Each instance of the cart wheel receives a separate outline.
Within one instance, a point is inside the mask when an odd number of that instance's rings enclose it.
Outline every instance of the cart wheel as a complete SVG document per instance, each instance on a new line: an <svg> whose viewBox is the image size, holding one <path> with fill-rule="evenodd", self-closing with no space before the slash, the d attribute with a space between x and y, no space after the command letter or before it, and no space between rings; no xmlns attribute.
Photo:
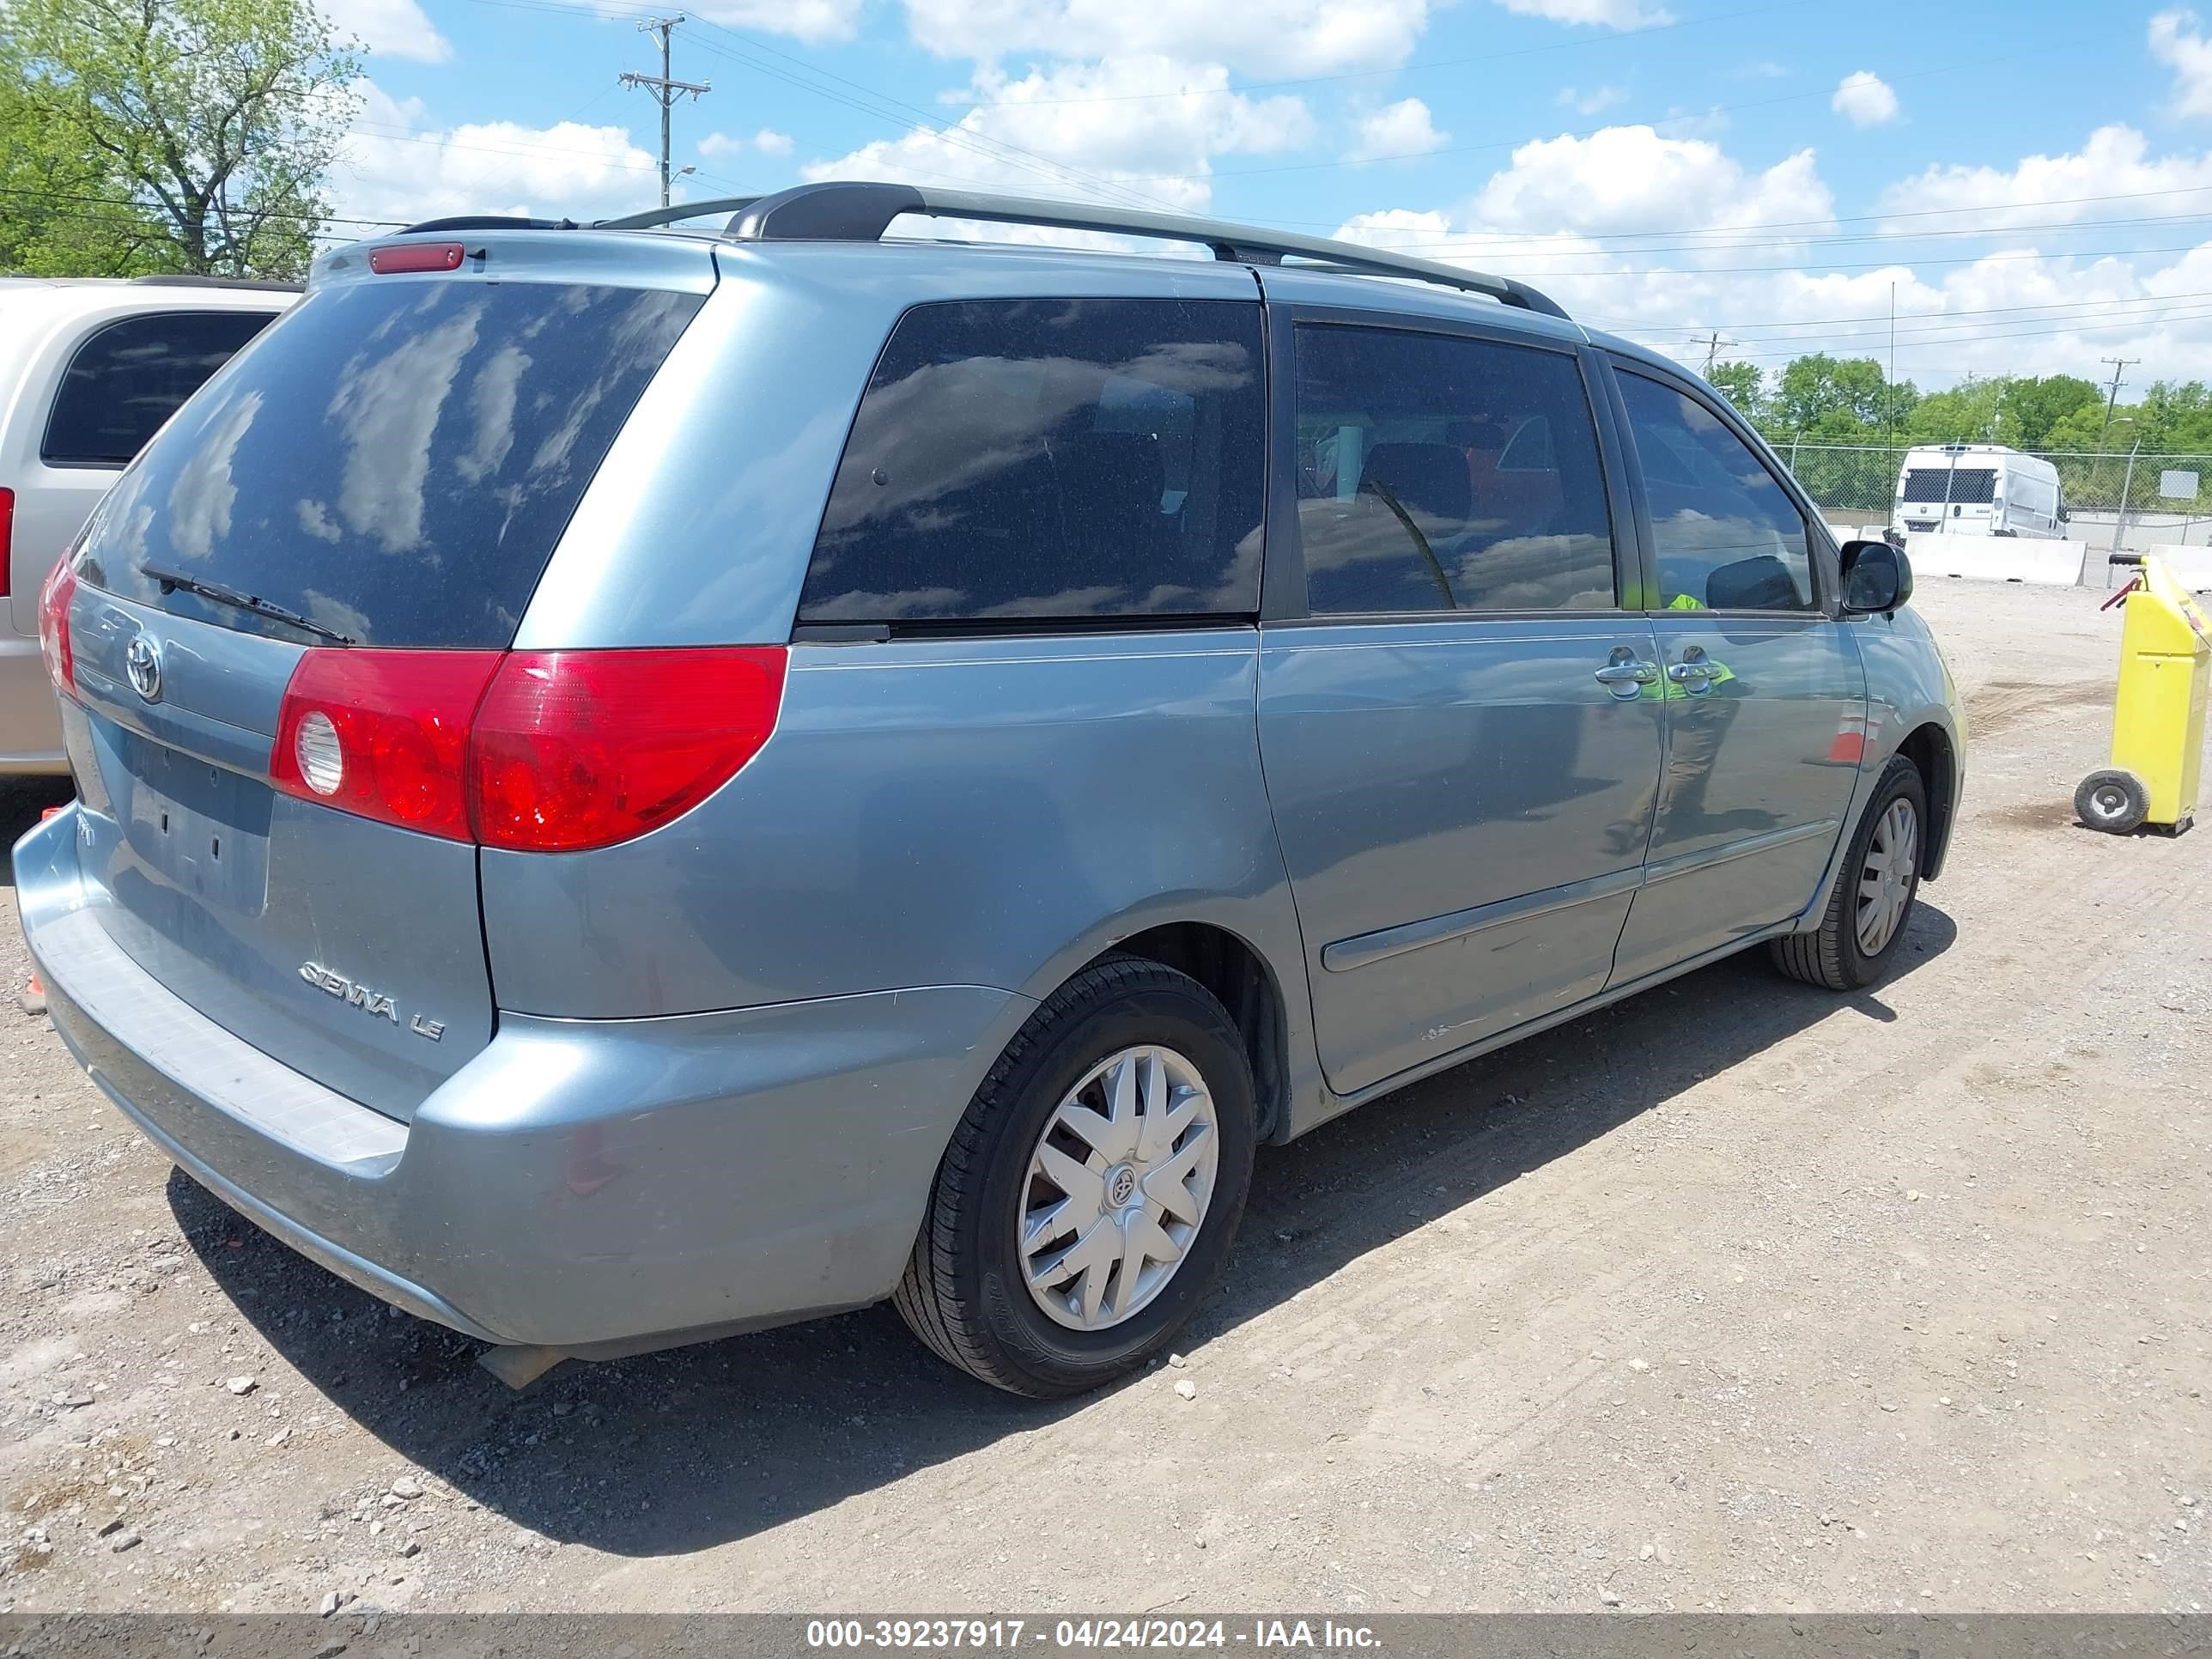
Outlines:
<svg viewBox="0 0 2212 1659"><path fill-rule="evenodd" d="M2081 823L2089 828L2117 835L2130 834L2144 824L2149 810L2146 787L2134 774L2119 769L2094 771L2082 781L2074 795L2074 806Z"/></svg>

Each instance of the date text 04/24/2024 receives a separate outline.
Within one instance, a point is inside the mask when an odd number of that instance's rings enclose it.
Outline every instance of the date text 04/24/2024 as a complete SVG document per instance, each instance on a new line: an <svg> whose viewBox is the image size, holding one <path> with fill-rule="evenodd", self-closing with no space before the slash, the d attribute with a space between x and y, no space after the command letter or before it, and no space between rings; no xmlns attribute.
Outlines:
<svg viewBox="0 0 2212 1659"><path fill-rule="evenodd" d="M1260 1652L1315 1650L1372 1650L1379 1644L1369 1626L1297 1619L1257 1619L1233 1623L1224 1620L1164 1620L1137 1617L1046 1620L1014 1619L810 1620L805 1637L809 1649L885 1649L953 1651L963 1649L1000 1650L1047 1644L1058 1650L1142 1649L1171 1650L1241 1648Z"/></svg>

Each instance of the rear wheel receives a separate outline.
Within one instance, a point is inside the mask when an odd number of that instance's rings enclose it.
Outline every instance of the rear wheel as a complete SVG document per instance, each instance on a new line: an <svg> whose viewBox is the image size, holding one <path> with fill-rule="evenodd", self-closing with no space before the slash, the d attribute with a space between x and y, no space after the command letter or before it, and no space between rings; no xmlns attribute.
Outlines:
<svg viewBox="0 0 2212 1659"><path fill-rule="evenodd" d="M2149 806L2146 785L2134 773L2114 768L2092 772L2078 786L2073 801L2081 823L2092 829L2118 835L2131 834L2147 821Z"/></svg>
<svg viewBox="0 0 2212 1659"><path fill-rule="evenodd" d="M1819 928L1774 940L1770 948L1774 965L1789 976L1834 990L1860 989L1877 978L1904 935L1917 895L1927 822L1926 785L1911 759L1899 755L1890 761L1880 778L1852 842Z"/></svg>
<svg viewBox="0 0 2212 1659"><path fill-rule="evenodd" d="M1252 1079L1239 1034L1221 1005L1194 980L1155 962L1115 957L1085 970L1037 1009L976 1092L938 1170L923 1227L893 1302L912 1330L942 1357L996 1387L1040 1398L1076 1394L1135 1370L1164 1346L1218 1279L1246 1198L1257 1130Z"/></svg>

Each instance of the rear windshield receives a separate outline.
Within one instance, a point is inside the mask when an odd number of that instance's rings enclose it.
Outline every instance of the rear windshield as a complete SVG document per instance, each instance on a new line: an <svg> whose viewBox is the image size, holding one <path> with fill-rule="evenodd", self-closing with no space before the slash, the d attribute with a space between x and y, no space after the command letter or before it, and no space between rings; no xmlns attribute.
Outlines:
<svg viewBox="0 0 2212 1659"><path fill-rule="evenodd" d="M1000 622L1252 612L1257 607L1264 451L1263 380L1259 305L1243 301L1105 299L949 302L915 307L897 323L862 398L826 509L798 615L802 623Z"/></svg>
<svg viewBox="0 0 2212 1659"><path fill-rule="evenodd" d="M1944 503L1987 504L1993 500L1996 474L1992 469L1968 467L1950 468L1912 469L1906 473L1901 499L1911 503Z"/></svg>
<svg viewBox="0 0 2212 1659"><path fill-rule="evenodd" d="M185 407L108 495L97 516L79 574L107 592L234 628L286 634L286 625L162 583L146 568L164 569L295 612L356 642L401 647L498 647L507 644L572 510L648 381L702 301L696 295L599 286L373 280L314 292Z"/></svg>

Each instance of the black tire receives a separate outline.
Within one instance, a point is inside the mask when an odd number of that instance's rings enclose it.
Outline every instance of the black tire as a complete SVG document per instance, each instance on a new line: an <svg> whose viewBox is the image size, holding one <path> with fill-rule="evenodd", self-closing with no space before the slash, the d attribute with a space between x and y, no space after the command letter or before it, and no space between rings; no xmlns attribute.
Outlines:
<svg viewBox="0 0 2212 1659"><path fill-rule="evenodd" d="M2078 818L2087 828L2117 835L2127 835L2139 829L2147 821L2149 807L2147 787L2140 777L2124 769L2111 769L2094 771L2083 779L2074 795L2074 805Z"/></svg>
<svg viewBox="0 0 2212 1659"><path fill-rule="evenodd" d="M1219 1280L1246 1200L1258 1129L1254 1086L1240 1033L1218 1001L1193 978L1151 960L1115 957L1083 971L1036 1009L984 1080L960 1121L934 1178L923 1226L892 1301L907 1324L938 1355L994 1387L1036 1399L1083 1393L1138 1370L1160 1352ZM1125 1322L1100 1331L1083 1332L1057 1323L1036 1305L1023 1281L1015 1238L1031 1153L1060 1100L1092 1067L1122 1048L1147 1042L1165 1045L1190 1060L1212 1095L1220 1142L1212 1195L1176 1271L1158 1293Z"/></svg>
<svg viewBox="0 0 2212 1659"><path fill-rule="evenodd" d="M1849 852L1819 927L1770 941L1770 956L1776 968L1789 977L1834 991L1860 990L1877 979L1909 929L1922 869L1925 864L1929 821L1925 785L1917 767L1906 757L1896 756L1885 767L1852 837ZM1911 802L1917 830L1916 854L1903 915L1882 948L1870 956L1861 948L1856 924L1860 880L1878 824L1899 798Z"/></svg>

